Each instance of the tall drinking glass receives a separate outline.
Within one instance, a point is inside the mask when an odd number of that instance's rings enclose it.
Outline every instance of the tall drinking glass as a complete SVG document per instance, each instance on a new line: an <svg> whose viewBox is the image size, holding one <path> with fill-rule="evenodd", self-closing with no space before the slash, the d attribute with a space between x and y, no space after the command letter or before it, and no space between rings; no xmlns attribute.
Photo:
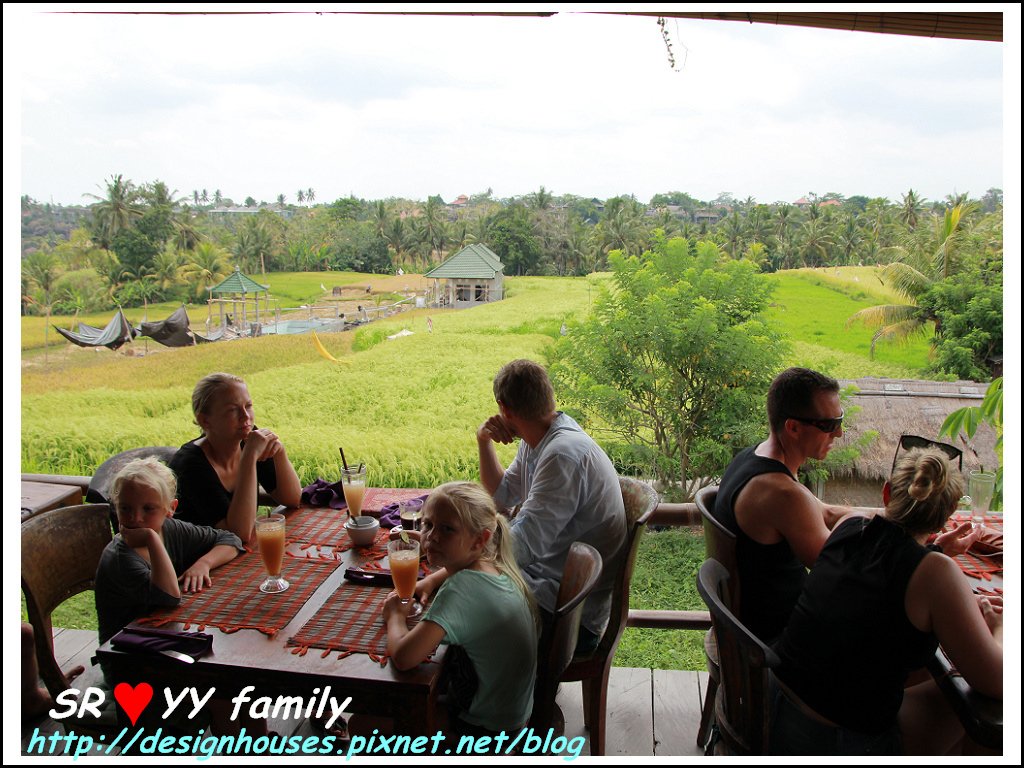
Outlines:
<svg viewBox="0 0 1024 768"><path fill-rule="evenodd" d="M259 586L260 591L267 593L278 593L287 590L291 584L281 576L285 547L285 517L279 513L256 518L256 532L259 550L268 576Z"/></svg>
<svg viewBox="0 0 1024 768"><path fill-rule="evenodd" d="M996 478L995 473L976 470L972 470L969 475L968 493L972 501L972 527L983 527L984 519L989 510L994 493L995 483Z"/></svg>
<svg viewBox="0 0 1024 768"><path fill-rule="evenodd" d="M365 464L357 464L342 468L342 474L343 490L350 517L357 517L361 515L366 486L366 469Z"/></svg>
<svg viewBox="0 0 1024 768"><path fill-rule="evenodd" d="M420 545L419 541L397 539L389 542L388 547L389 564L395 589L401 599L402 605L407 606L414 595L419 569ZM422 606L417 602L413 601L408 616L418 616L422 611Z"/></svg>

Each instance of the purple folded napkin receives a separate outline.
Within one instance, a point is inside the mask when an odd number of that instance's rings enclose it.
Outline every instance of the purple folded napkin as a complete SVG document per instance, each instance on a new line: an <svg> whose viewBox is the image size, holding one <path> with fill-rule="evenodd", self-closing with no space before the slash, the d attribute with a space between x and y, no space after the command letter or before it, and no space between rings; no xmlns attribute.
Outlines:
<svg viewBox="0 0 1024 768"><path fill-rule="evenodd" d="M399 504L397 502L381 507L380 522L381 528L386 530L401 524ZM409 500L418 500L424 503L430 494L422 495Z"/></svg>
<svg viewBox="0 0 1024 768"><path fill-rule="evenodd" d="M315 507L329 507L335 509L343 509L347 507L344 496L342 482L330 483L318 477L313 483L301 490L301 503Z"/></svg>
<svg viewBox="0 0 1024 768"><path fill-rule="evenodd" d="M212 650L213 636L202 632L181 631L142 627L126 627L111 638L111 646L117 650L128 652L139 652L158 653L162 651L173 651L187 655L197 659Z"/></svg>

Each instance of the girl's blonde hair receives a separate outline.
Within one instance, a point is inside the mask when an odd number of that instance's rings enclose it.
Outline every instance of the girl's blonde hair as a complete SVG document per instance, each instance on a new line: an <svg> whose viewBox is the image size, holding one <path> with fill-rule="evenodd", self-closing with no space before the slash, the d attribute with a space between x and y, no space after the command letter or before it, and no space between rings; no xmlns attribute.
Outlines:
<svg viewBox="0 0 1024 768"><path fill-rule="evenodd" d="M525 596L535 621L539 620L536 602L532 592L524 580L516 562L508 520L499 513L491 496L481 485L472 482L456 481L443 484L432 491L426 501L424 512L431 511L441 506L447 507L456 514L462 526L474 536L486 529L492 532L481 556L482 560L493 563L499 573L507 575Z"/></svg>
<svg viewBox="0 0 1024 768"><path fill-rule="evenodd" d="M150 488L158 492L165 505L169 507L176 494L176 478L172 470L154 457L133 459L120 469L111 481L110 490L110 495L113 506L117 507L118 499L125 484L132 483Z"/></svg>
<svg viewBox="0 0 1024 768"><path fill-rule="evenodd" d="M194 421L200 428L201 433L206 434L198 420L199 415L207 412L211 401L220 389L227 385L236 383L245 384L244 380L232 374L221 372L216 372L203 377L196 385L192 394L192 406L194 417Z"/></svg>
<svg viewBox="0 0 1024 768"><path fill-rule="evenodd" d="M907 452L898 462L890 480L890 500L886 507L886 516L912 534L921 533L933 533L941 529L954 510L964 491L964 482L959 472L955 471L944 453L936 448L916 448Z"/></svg>

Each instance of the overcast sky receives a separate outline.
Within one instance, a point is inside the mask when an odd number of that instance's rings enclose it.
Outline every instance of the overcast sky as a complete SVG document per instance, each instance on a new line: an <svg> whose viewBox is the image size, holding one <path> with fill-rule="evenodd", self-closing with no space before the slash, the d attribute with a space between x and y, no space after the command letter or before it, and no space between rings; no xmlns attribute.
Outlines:
<svg viewBox="0 0 1024 768"><path fill-rule="evenodd" d="M320 203L350 194L368 199L441 195L445 200L490 189L500 198L537 190L601 197L632 193L645 202L655 193L678 189L707 200L724 191L765 202L795 199L810 192L897 198L911 186L929 199L1005 186L1004 166L1019 167L1019 152L1004 158L1004 115L1014 116L1014 148L1019 144L1019 102L1003 102L1003 55L1015 57L1019 83L1019 52L1012 45L696 20L668 20L677 71L672 70L655 18L576 14L565 9L553 18L517 18L329 15L165 16L48 14L4 7L5 80L17 76L20 94L5 81L5 101L21 101L20 142L7 124L4 153L21 149L19 192L45 202L82 203L114 173L140 183L160 179L184 197L196 189L268 201L312 187Z"/></svg>

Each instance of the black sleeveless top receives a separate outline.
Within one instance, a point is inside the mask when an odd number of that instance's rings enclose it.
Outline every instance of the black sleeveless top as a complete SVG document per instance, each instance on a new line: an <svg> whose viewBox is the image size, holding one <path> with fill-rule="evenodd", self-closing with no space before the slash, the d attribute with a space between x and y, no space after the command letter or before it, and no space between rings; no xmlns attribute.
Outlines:
<svg viewBox="0 0 1024 768"><path fill-rule="evenodd" d="M833 531L814 566L783 635L776 647L782 661L776 675L819 714L846 728L872 734L894 727L908 673L924 666L938 645L934 635L916 630L905 613L905 594L910 578L928 551L898 526L882 516L871 518L854 517L846 520Z"/></svg>
<svg viewBox="0 0 1024 768"><path fill-rule="evenodd" d="M756 542L741 530L736 520L734 509L735 499L750 480L760 475L779 472L793 479L787 467L777 460L755 455L755 446L744 449L733 459L723 476L713 514L725 527L737 535L737 561L741 587L739 619L762 641L769 644L779 637L800 594L806 575L806 568L793 552L787 540L768 545Z"/></svg>

